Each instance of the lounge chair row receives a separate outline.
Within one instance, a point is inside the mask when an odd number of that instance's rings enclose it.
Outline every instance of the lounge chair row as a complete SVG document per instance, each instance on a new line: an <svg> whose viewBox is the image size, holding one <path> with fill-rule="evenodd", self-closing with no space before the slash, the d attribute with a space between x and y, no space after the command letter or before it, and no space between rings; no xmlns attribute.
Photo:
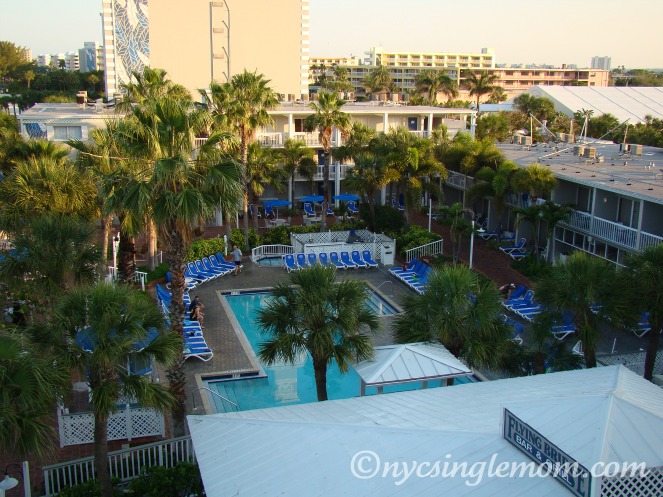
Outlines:
<svg viewBox="0 0 663 497"><path fill-rule="evenodd" d="M222 254L218 253L215 255L211 255L195 261L187 263L184 274L186 279L188 289L194 288L199 284L212 280L224 275L234 272L235 268L234 264L226 262Z"/></svg>
<svg viewBox="0 0 663 497"><path fill-rule="evenodd" d="M389 269L392 275L420 294L424 293L426 287L428 282L429 274L433 271L432 267L417 259L413 259L405 268L399 267L394 267Z"/></svg>
<svg viewBox="0 0 663 497"><path fill-rule="evenodd" d="M294 254L288 254L284 256L284 266L287 272L302 269L313 266L317 264L325 265L332 265L339 269L344 269L351 268L355 269L360 268L377 268L378 264L372 258L369 250L364 250L360 256L359 251L352 251L351 254L346 251L340 252L340 258L338 252L323 253L310 253L307 255L302 253Z"/></svg>
<svg viewBox="0 0 663 497"><path fill-rule="evenodd" d="M500 246L499 249L503 252L510 256L513 260L518 260L526 256L527 252L525 247L526 243L526 239L521 237L517 243L512 245Z"/></svg>
<svg viewBox="0 0 663 497"><path fill-rule="evenodd" d="M183 355L185 359L192 358L196 358L206 362L212 359L213 355L213 351L207 344L204 337L203 330L199 322L189 320L185 314L183 321ZM162 311L165 317L167 327L170 322L169 307L172 298L172 293L164 289L159 285L157 285L157 296L160 302ZM187 308L190 302L190 297L186 291L184 297L184 303Z"/></svg>
<svg viewBox="0 0 663 497"><path fill-rule="evenodd" d="M534 300L534 294L533 290L527 290L523 285L519 285L512 293L509 299L501 304L507 309L525 319L529 321L533 321L535 317L543 311L545 308ZM565 312L562 316L562 322L553 324L551 332L557 339L562 340L575 332L575 326L573 320L573 315Z"/></svg>

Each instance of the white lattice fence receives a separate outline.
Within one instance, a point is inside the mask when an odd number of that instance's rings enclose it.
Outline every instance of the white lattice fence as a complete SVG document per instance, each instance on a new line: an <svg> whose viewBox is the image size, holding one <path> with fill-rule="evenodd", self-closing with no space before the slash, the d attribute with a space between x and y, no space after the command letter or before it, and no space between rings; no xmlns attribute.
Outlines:
<svg viewBox="0 0 663 497"><path fill-rule="evenodd" d="M358 250L360 253L365 250L370 251L372 256L375 260L381 260L381 249L383 245L395 249L395 241L383 234L375 234L367 230L355 230L355 238L353 243L346 243L350 236L350 231L332 231L309 233L291 233L291 243L295 253L316 253L334 251L349 251Z"/></svg>
<svg viewBox="0 0 663 497"><path fill-rule="evenodd" d="M658 496L663 495L663 467L659 467L646 470L646 475L642 476L622 477L617 477L605 478L601 483L601 497L627 497Z"/></svg>
<svg viewBox="0 0 663 497"><path fill-rule="evenodd" d="M129 408L120 410L110 415L108 421L108 440L129 440L136 438L151 436L163 436L165 432L164 419L162 414L152 409L140 408ZM94 418L92 413L63 413L58 409L58 422L61 447L88 443L92 443L94 439Z"/></svg>

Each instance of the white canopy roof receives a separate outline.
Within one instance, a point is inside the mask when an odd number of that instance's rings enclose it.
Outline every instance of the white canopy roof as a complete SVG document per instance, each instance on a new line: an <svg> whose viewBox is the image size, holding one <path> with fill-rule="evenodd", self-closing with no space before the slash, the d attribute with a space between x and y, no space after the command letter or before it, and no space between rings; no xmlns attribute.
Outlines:
<svg viewBox="0 0 663 497"><path fill-rule="evenodd" d="M554 102L555 109L571 116L582 109L594 111L593 117L597 117L603 114L609 113L616 117L620 122L629 119L629 123L634 124L644 122L646 114L655 118L663 119L663 87L587 87L565 86L534 86L525 92L540 97L545 97Z"/></svg>
<svg viewBox="0 0 663 497"><path fill-rule="evenodd" d="M380 385L402 383L429 379L457 377L471 375L472 371L460 361L441 344L425 343L411 343L413 344L383 346L375 348L375 356L373 361L364 361L356 365L355 369L362 379L368 385Z"/></svg>
<svg viewBox="0 0 663 497"><path fill-rule="evenodd" d="M412 477L400 486L393 477L357 478L350 469L354 456L362 451L370 451L380 457L383 469L386 462L441 461L472 464L478 461L530 462L527 457L503 438L501 430L505 408L579 462L589 468L596 462L644 462L648 468L663 465L663 390L620 366L606 367L463 385L276 408L206 416L188 416L188 422L208 497L272 495L297 496L379 495L466 496L556 497L571 494L551 477L485 478L475 486L469 486L463 477L430 478Z"/></svg>

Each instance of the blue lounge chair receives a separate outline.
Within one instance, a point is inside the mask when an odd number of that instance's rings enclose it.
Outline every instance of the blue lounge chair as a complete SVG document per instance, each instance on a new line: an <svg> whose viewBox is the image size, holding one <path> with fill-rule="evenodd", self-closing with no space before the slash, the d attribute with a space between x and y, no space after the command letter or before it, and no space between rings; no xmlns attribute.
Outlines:
<svg viewBox="0 0 663 497"><path fill-rule="evenodd" d="M341 261L348 267L354 268L355 269L359 267L356 263L351 260L348 252L343 250L340 254L341 258Z"/></svg>
<svg viewBox="0 0 663 497"><path fill-rule="evenodd" d="M299 253L295 256L297 264L300 268L306 268L310 267L306 260L306 256L302 253Z"/></svg>
<svg viewBox="0 0 663 497"><path fill-rule="evenodd" d="M310 266L314 266L318 263L316 254L314 253L310 253L307 255L308 263Z"/></svg>
<svg viewBox="0 0 663 497"><path fill-rule="evenodd" d="M490 231L479 232L478 235L479 236L485 240L491 239L491 238L495 237L499 237L501 233L501 230L499 226Z"/></svg>
<svg viewBox="0 0 663 497"><path fill-rule="evenodd" d="M335 216L335 212L330 208L329 204L325 204L326 206L326 215L329 216Z"/></svg>
<svg viewBox="0 0 663 497"><path fill-rule="evenodd" d="M210 256L210 260L217 266L223 268L231 269L233 272L235 267L234 263L228 262L224 258L223 254L217 252L216 256Z"/></svg>
<svg viewBox="0 0 663 497"><path fill-rule="evenodd" d="M355 214L359 213L359 210L357 209L354 201L349 201L347 205L347 208L350 214Z"/></svg>
<svg viewBox="0 0 663 497"><path fill-rule="evenodd" d="M514 252L521 253L525 252L526 239L521 237L517 244L513 245L505 246L499 246L499 250L509 255Z"/></svg>
<svg viewBox="0 0 663 497"><path fill-rule="evenodd" d="M185 277L194 280L199 284L210 280L202 275L198 274L193 263L190 263L192 267L187 266L184 273Z"/></svg>
<svg viewBox="0 0 663 497"><path fill-rule="evenodd" d="M216 267L213 267L207 257L204 257L197 262L197 267L199 261L200 263L205 270L216 275L215 277L223 276L223 275L227 274L227 270Z"/></svg>
<svg viewBox="0 0 663 497"><path fill-rule="evenodd" d="M513 232L509 233L505 232L502 232L499 238L500 242L500 243L505 242L515 242L515 233Z"/></svg>
<svg viewBox="0 0 663 497"><path fill-rule="evenodd" d="M284 262L286 271L289 272L300 269L301 268L297 265L293 254L286 254L284 257Z"/></svg>
<svg viewBox="0 0 663 497"><path fill-rule="evenodd" d="M368 268L370 266L362 259L358 250L353 250L351 253L351 259L357 266L358 267Z"/></svg>
<svg viewBox="0 0 663 497"><path fill-rule="evenodd" d="M369 268L377 268L378 266L377 262L376 262L372 259L371 254L369 250L364 250L362 253L363 261L367 264Z"/></svg>
<svg viewBox="0 0 663 497"><path fill-rule="evenodd" d="M330 252L329 255L330 260L333 265L340 269L347 269L348 266L343 262L339 260L339 256L337 252Z"/></svg>
<svg viewBox="0 0 663 497"><path fill-rule="evenodd" d="M503 302L503 306L510 310L515 307L527 307L532 305L532 300L534 296L533 290L528 290L522 298L515 299L505 302Z"/></svg>
<svg viewBox="0 0 663 497"><path fill-rule="evenodd" d="M256 216L254 204L250 204L249 206L249 210L250 218L252 219ZM260 212L258 209L257 214L258 218L260 218Z"/></svg>
<svg viewBox="0 0 663 497"><path fill-rule="evenodd" d="M304 211L306 216L309 217L316 217L316 214L312 208L312 204L308 202L304 203Z"/></svg>
<svg viewBox="0 0 663 497"><path fill-rule="evenodd" d="M406 265L404 270L402 267L395 267L389 268L389 271L396 276L406 271L413 271L416 266L419 262L416 258L411 261Z"/></svg>
<svg viewBox="0 0 663 497"><path fill-rule="evenodd" d="M191 357L199 359L206 362L212 359L213 355L213 351L209 347L205 346L201 346L194 344L191 345L185 344L183 354L185 359L191 358Z"/></svg>
<svg viewBox="0 0 663 497"><path fill-rule="evenodd" d="M318 254L318 260L321 265L326 266L330 264L328 256L328 254L323 252Z"/></svg>
<svg viewBox="0 0 663 497"><path fill-rule="evenodd" d="M206 270L200 258L194 262L194 263L197 270L199 274L203 275L210 279L214 279L221 275L218 273Z"/></svg>
<svg viewBox="0 0 663 497"><path fill-rule="evenodd" d="M264 207L265 214L265 218L270 218L274 217L273 207L269 205L268 205Z"/></svg>

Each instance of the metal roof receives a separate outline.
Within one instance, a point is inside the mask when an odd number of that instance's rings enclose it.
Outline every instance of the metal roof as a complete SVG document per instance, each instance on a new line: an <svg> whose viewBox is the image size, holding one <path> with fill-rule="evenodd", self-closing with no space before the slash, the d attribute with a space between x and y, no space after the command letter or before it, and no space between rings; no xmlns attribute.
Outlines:
<svg viewBox="0 0 663 497"><path fill-rule="evenodd" d="M537 86L530 87L526 93L552 100L556 109L570 116L574 113L583 109L594 111L594 117L609 113L621 121L628 119L633 124L644 122L646 114L656 118L663 119L663 87L593 87L571 86Z"/></svg>
<svg viewBox="0 0 663 497"><path fill-rule="evenodd" d="M367 385L380 385L418 381L429 379L454 377L471 375L472 371L460 361L441 344L423 343L413 343L402 345L392 345L376 347L374 361L362 361L354 367L356 371Z"/></svg>
<svg viewBox="0 0 663 497"><path fill-rule="evenodd" d="M505 407L583 465L590 467L596 462L644 462L650 467L663 465L663 390L619 365L599 368L356 398L277 408L204 416L189 416L188 421L207 496L212 497L251 495L313 496L360 495L444 495L482 497L505 495L516 497L568 495L553 478L485 478L475 486L468 486L463 477L431 478L413 477L401 485L396 485L393 477L356 478L351 471L352 458L362 451L372 451L384 462L405 461L475 462L482 461L529 462L526 457L501 435L503 412Z"/></svg>

